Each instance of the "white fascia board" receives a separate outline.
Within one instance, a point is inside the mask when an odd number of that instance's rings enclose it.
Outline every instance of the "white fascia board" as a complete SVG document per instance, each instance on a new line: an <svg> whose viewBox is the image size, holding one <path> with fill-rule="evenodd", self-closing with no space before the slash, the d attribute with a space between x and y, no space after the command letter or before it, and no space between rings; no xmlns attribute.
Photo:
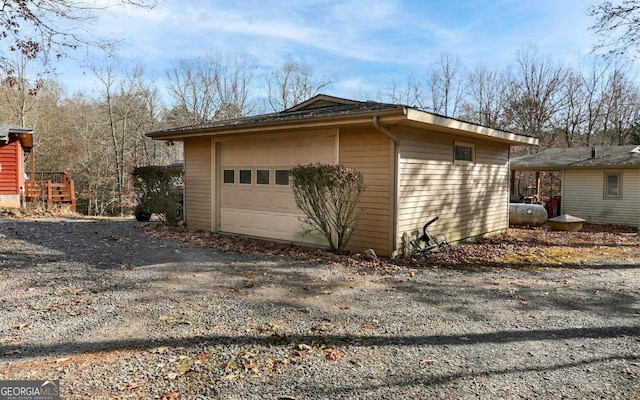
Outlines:
<svg viewBox="0 0 640 400"><path fill-rule="evenodd" d="M437 126L453 130L476 134L482 136L508 142L512 144L521 145L538 145L538 139L522 135L465 122L458 120L437 115L413 109L407 109L407 119L413 121Z"/></svg>

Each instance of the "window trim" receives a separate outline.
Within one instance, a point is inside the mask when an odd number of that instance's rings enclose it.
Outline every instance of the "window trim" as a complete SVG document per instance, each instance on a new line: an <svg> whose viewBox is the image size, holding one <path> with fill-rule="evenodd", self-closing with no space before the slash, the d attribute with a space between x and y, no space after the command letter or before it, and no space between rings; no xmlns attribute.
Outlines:
<svg viewBox="0 0 640 400"><path fill-rule="evenodd" d="M454 141L453 148L453 160L454 164L474 164L476 160L476 147L474 143L459 141ZM456 147L465 147L471 149L471 160L457 159L456 156Z"/></svg>
<svg viewBox="0 0 640 400"><path fill-rule="evenodd" d="M622 172L604 172L603 193L603 199L608 200L618 200L622 199ZM617 195L609 195L609 176L617 176Z"/></svg>

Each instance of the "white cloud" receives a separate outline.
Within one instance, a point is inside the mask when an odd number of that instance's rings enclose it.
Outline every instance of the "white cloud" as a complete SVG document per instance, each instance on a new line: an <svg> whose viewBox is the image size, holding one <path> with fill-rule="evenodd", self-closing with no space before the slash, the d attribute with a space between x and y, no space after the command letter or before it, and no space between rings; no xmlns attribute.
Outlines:
<svg viewBox="0 0 640 400"><path fill-rule="evenodd" d="M161 72L173 61L219 52L226 54L245 54L255 57L260 67L266 70L287 57L298 58L316 66L315 71L334 74L340 83L333 87L343 95L349 91L371 92L413 72L422 71L444 53L459 55L463 64L470 68L480 62L496 68L504 67L514 60L516 51L528 42L535 43L543 54L549 53L565 62L588 51L592 42L583 0L461 0L453 2L420 2L408 0L308 0L303 2L292 0L238 0L234 2L218 0L167 0L152 10L131 8L105 13L96 24L95 30L102 35L123 39L120 45L122 57L136 59ZM114 0L95 0L107 4Z"/></svg>

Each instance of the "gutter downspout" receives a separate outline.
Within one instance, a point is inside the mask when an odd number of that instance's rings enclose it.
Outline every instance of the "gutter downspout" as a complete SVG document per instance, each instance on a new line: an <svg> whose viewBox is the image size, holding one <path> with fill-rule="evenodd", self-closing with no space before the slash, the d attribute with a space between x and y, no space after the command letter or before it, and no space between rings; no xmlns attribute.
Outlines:
<svg viewBox="0 0 640 400"><path fill-rule="evenodd" d="M373 124L376 129L391 139L394 143L394 145L397 144L398 140L396 136L388 130L380 125L379 124L379 117L374 115L373 120Z"/></svg>
<svg viewBox="0 0 640 400"><path fill-rule="evenodd" d="M398 140L397 136L379 124L379 116L373 116L373 124L374 128L386 136L390 138L393 144L393 173L391 178L393 187L392 194L391 221L391 239L392 245L390 249L391 251L390 256L397 251L397 227L398 205L399 201L398 196L399 190L398 186L399 184L398 173L399 163L398 144Z"/></svg>

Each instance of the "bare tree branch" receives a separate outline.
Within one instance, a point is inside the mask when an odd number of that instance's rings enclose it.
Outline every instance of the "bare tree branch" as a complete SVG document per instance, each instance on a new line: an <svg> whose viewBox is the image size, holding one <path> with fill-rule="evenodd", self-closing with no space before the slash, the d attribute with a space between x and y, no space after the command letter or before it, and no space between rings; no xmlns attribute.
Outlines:
<svg viewBox="0 0 640 400"><path fill-rule="evenodd" d="M618 4L611 1L606 1L599 5L592 5L589 10L589 15L595 18L596 22L590 28L600 37L600 41L594 50L605 50L610 53L617 54L623 54L630 51L637 53L640 48L640 0L624 0Z"/></svg>
<svg viewBox="0 0 640 400"><path fill-rule="evenodd" d="M102 12L109 8L128 5L138 7L151 8L157 5L160 0L113 0L102 6L74 0L3 0L0 9L0 43L4 44L9 51L22 53L28 59L39 59L48 66L52 59L61 58L70 50L80 45L86 45L107 48L113 43L106 40L97 39L93 37L89 23L97 17L98 13ZM0 59L0 65L6 69L4 55Z"/></svg>
<svg viewBox="0 0 640 400"><path fill-rule="evenodd" d="M275 111L281 111L291 107L318 94L326 87L334 83L334 79L330 77L319 76L314 76L313 72L310 66L301 62L288 61L281 66L277 66L272 70L271 74L267 79L267 100L271 108Z"/></svg>

